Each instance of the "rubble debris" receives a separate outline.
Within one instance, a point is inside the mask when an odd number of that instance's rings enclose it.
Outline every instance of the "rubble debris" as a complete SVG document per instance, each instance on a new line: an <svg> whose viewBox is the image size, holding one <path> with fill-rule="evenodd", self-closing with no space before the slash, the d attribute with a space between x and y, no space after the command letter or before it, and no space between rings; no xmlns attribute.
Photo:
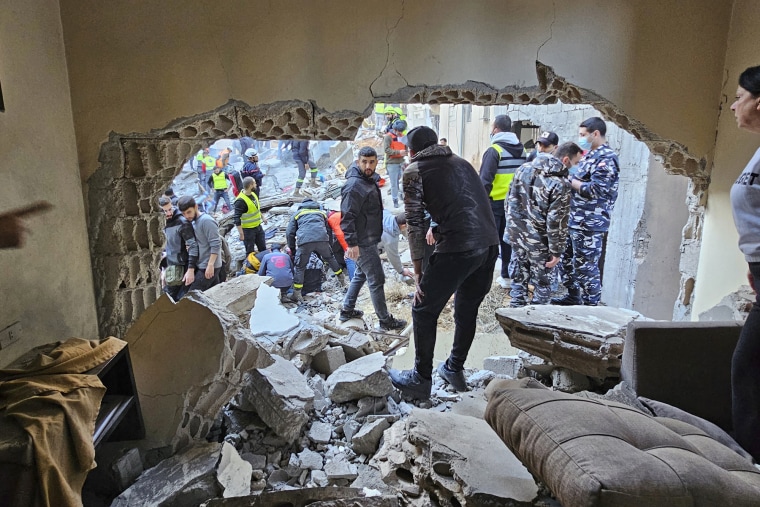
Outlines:
<svg viewBox="0 0 760 507"><path fill-rule="evenodd" d="M334 482L341 479L350 480L356 479L358 475L357 466L349 462L347 457L344 453L340 453L325 464L324 469L329 481Z"/></svg>
<svg viewBox="0 0 760 507"><path fill-rule="evenodd" d="M551 362L554 366L560 366L594 378L602 379L619 377L623 345L627 326L630 321L646 319L640 313L628 310L601 306L596 307L538 305L519 308L501 308L496 311L496 317L513 346L521 349Z"/></svg>
<svg viewBox="0 0 760 507"><path fill-rule="evenodd" d="M223 284L219 284L211 288L204 292L205 296L216 303L218 305L226 308L240 319L241 323L247 326L251 310L256 303L257 296L259 287L269 279L269 277L261 277L257 275L249 275L234 278Z"/></svg>
<svg viewBox="0 0 760 507"><path fill-rule="evenodd" d="M272 356L274 360L273 364L265 368L253 369L247 376L247 380L241 392L242 397L246 398L262 420L279 436L287 442L293 442L299 435L301 430L309 418L308 412L312 409L314 393L300 371L289 361L279 356Z"/></svg>
<svg viewBox="0 0 760 507"><path fill-rule="evenodd" d="M519 372L522 367L522 361L519 356L515 355L509 356L491 356L484 359L483 364L484 370L489 370L497 374L506 375L512 378L517 378Z"/></svg>
<svg viewBox="0 0 760 507"><path fill-rule="evenodd" d="M316 421L312 425L309 431L308 436L313 442L318 443L328 443L332 437L332 426L327 423Z"/></svg>
<svg viewBox="0 0 760 507"><path fill-rule="evenodd" d="M241 325L236 315L215 301L236 300L222 295L225 289L221 286L213 300L204 293L194 291L175 304L168 296L163 295L140 316L127 332L125 339L129 344L134 375L146 429L146 438L136 444L143 450L168 446L173 450L183 447L193 439L204 438L223 407L242 386L244 372L254 368L265 367L273 361L271 357L257 342L250 340L250 331Z"/></svg>
<svg viewBox="0 0 760 507"><path fill-rule="evenodd" d="M300 468L315 471L321 471L323 468L323 460L322 455L318 453L311 450L307 448L297 455Z"/></svg>
<svg viewBox="0 0 760 507"><path fill-rule="evenodd" d="M723 297L719 303L711 308L699 314L698 321L731 321L744 322L755 300L755 294L751 287L747 285L742 285L738 290Z"/></svg>
<svg viewBox="0 0 760 507"><path fill-rule="evenodd" d="M257 294L256 304L250 312L250 330L254 337L264 335L282 335L296 328L300 325L300 321L297 316L290 313L280 302L280 290L263 283L258 289Z"/></svg>
<svg viewBox="0 0 760 507"><path fill-rule="evenodd" d="M388 395L393 391L393 387L388 376L386 368L386 359L379 351L343 365L327 378L326 383L329 398L336 403L341 403L358 399L368 396L380 397Z"/></svg>
<svg viewBox="0 0 760 507"><path fill-rule="evenodd" d="M225 441L222 447L221 458L217 470L217 479L223 488L223 498L245 496L249 495L253 468L250 463L242 459L234 447Z"/></svg>
<svg viewBox="0 0 760 507"><path fill-rule="evenodd" d="M344 349L339 346L328 346L315 355L312 361L311 366L314 370L327 376L331 375L333 373L340 367L346 364L346 359Z"/></svg>
<svg viewBox="0 0 760 507"><path fill-rule="evenodd" d="M286 340L283 344L283 351L286 357L291 357L295 354L302 354L313 357L323 351L328 342L330 335L326 332L314 326L302 327L297 334L292 335L292 338Z"/></svg>
<svg viewBox="0 0 760 507"><path fill-rule="evenodd" d="M588 377L584 375L565 368L554 368L551 373L552 385L554 389L564 392L571 393L588 390L591 385Z"/></svg>
<svg viewBox="0 0 760 507"><path fill-rule="evenodd" d="M329 344L332 346L338 346L342 347L347 361L350 362L369 354L376 352L373 347L371 338L366 334L356 331L351 331L349 334L330 338Z"/></svg>
<svg viewBox="0 0 760 507"><path fill-rule="evenodd" d="M219 460L222 446L217 443L205 443L196 442L179 453L161 462L156 466L144 472L133 485L118 496L111 505L115 507L157 507L167 505L196 505L210 498L221 496L221 491L216 483L215 476L216 465Z"/></svg>
<svg viewBox="0 0 760 507"><path fill-rule="evenodd" d="M362 489L342 487L321 487L282 491L267 492L251 497L228 499L214 499L204 503L202 507L269 507L274 506L307 507L400 507L396 496L367 496Z"/></svg>
<svg viewBox="0 0 760 507"><path fill-rule="evenodd" d="M351 439L353 451L357 454L372 455L377 449L384 431L391 426L387 418L379 418L372 421L365 423L358 432Z"/></svg>
<svg viewBox="0 0 760 507"><path fill-rule="evenodd" d="M415 500L423 491L443 505L530 505L539 492L531 475L482 419L448 413L440 413L416 409L407 419L397 422L386 431L384 443L370 461L370 465L379 469L386 483L394 485L403 494L410 505L424 505L430 499L422 497Z"/></svg>

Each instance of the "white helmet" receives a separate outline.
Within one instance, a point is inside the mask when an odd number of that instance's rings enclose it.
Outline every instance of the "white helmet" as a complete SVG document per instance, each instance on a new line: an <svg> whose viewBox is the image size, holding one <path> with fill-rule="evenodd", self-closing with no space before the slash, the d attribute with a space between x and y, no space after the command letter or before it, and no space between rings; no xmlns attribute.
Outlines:
<svg viewBox="0 0 760 507"><path fill-rule="evenodd" d="M250 158L258 155L258 151L253 148L248 148L245 152L244 154L246 158Z"/></svg>

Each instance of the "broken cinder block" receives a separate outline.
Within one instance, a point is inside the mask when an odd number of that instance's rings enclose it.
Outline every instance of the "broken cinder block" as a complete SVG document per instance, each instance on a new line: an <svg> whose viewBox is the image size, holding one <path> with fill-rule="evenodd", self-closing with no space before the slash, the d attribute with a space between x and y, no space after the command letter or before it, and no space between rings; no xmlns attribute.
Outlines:
<svg viewBox="0 0 760 507"><path fill-rule="evenodd" d="M386 359L380 351L348 363L339 368L327 378L326 385L328 396L333 402L340 403L360 399L368 396L377 397L384 397L392 392L393 388L386 370Z"/></svg>
<svg viewBox="0 0 760 507"><path fill-rule="evenodd" d="M333 347L329 346L315 355L311 363L311 366L314 370L327 376L330 375L347 362L343 348L339 346Z"/></svg>

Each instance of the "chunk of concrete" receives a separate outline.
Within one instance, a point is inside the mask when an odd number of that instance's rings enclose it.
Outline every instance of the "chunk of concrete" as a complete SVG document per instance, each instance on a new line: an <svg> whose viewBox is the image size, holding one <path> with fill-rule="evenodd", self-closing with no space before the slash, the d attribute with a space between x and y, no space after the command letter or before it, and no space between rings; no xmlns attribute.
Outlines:
<svg viewBox="0 0 760 507"><path fill-rule="evenodd" d="M510 341L512 345L557 365L591 377L602 379L619 377L623 347L627 325L634 320L648 320L637 312L618 308L604 307L536 305L519 308L502 308L496 310L496 317Z"/></svg>
<svg viewBox="0 0 760 507"><path fill-rule="evenodd" d="M371 455L376 452L384 431L391 426L387 418L378 418L378 419L365 423L358 432L351 438L352 446L352 450L357 454Z"/></svg>
<svg viewBox="0 0 760 507"><path fill-rule="evenodd" d="M329 376L340 367L347 363L344 350L341 346L329 346L315 355L312 361L311 366L314 370L325 375Z"/></svg>
<svg viewBox="0 0 760 507"><path fill-rule="evenodd" d="M392 392L393 388L386 370L386 358L378 352L360 358L339 368L327 378L326 385L328 396L333 402L340 403L360 399L367 396L384 397Z"/></svg>
<svg viewBox="0 0 760 507"><path fill-rule="evenodd" d="M570 393L574 393L587 390L590 386L590 382L588 377L584 375L565 368L555 368L551 374L553 388L560 391Z"/></svg>
<svg viewBox="0 0 760 507"><path fill-rule="evenodd" d="M372 344L372 340L369 335L356 331L351 331L350 334L333 337L328 341L331 346L339 346L343 348L346 360L350 362L364 356L375 352L374 348Z"/></svg>
<svg viewBox="0 0 760 507"><path fill-rule="evenodd" d="M205 437L221 409L242 386L244 372L271 364L272 360L269 354L251 338L250 332L233 313L201 292L194 291L175 304L168 296L163 295L141 315L126 333L125 339L129 344L131 360L146 430L146 438L134 444L143 450L170 447L175 451L193 440Z"/></svg>
<svg viewBox="0 0 760 507"><path fill-rule="evenodd" d="M522 366L522 360L516 355L509 356L492 356L488 357L483 360L483 367L485 370L489 370L497 374L503 375L507 375L513 378L517 378L519 371Z"/></svg>
<svg viewBox="0 0 760 507"><path fill-rule="evenodd" d="M537 496L538 488L531 474L509 450L485 421L473 417L415 409L407 419L397 422L386 431L384 443L371 460L370 465L379 469L386 483L396 485L399 489L409 484L411 477L416 486L439 499L442 505L501 505L528 504Z"/></svg>
<svg viewBox="0 0 760 507"><path fill-rule="evenodd" d="M248 462L242 459L235 448L230 444L224 441L223 445L221 458L217 470L217 479L224 489L223 494L223 498L246 496L250 494L252 473L252 465Z"/></svg>
<svg viewBox="0 0 760 507"><path fill-rule="evenodd" d="M711 308L699 314L698 321L731 321L744 322L755 300L755 295L753 290L747 285L742 285L738 290L723 297L719 303Z"/></svg>
<svg viewBox="0 0 760 507"><path fill-rule="evenodd" d="M303 354L312 357L321 352L326 347L330 337L329 334L318 328L313 326L302 329L290 339L284 342L283 347L285 354L289 357L296 354Z"/></svg>
<svg viewBox="0 0 760 507"><path fill-rule="evenodd" d="M324 470L329 480L334 481L342 479L353 480L358 476L357 466L349 462L345 454L340 453L331 460L325 463Z"/></svg>
<svg viewBox="0 0 760 507"><path fill-rule="evenodd" d="M236 315L243 325L247 325L251 309L255 306L259 287L270 277L263 277L253 274L245 276L236 277L221 284L219 284L205 291L204 294L218 305L225 307L231 312Z"/></svg>
<svg viewBox="0 0 760 507"><path fill-rule="evenodd" d="M308 437L315 443L328 443L332 436L332 426L326 422L314 421L308 433Z"/></svg>
<svg viewBox="0 0 760 507"><path fill-rule="evenodd" d="M249 453L243 453L241 456L242 458L251 464L253 470L262 470L266 467L267 463L267 459L265 455Z"/></svg>
<svg viewBox="0 0 760 507"><path fill-rule="evenodd" d="M318 453L307 448L298 454L299 464L302 469L308 469L314 471L323 469L323 462L322 455Z"/></svg>
<svg viewBox="0 0 760 507"><path fill-rule="evenodd" d="M194 443L183 451L161 462L156 466L144 472L133 485L118 496L111 505L115 507L156 507L166 505L190 505L188 496L197 498L196 505L205 500L217 496L221 496L221 490L217 487L216 491L206 491L209 485L215 483L214 477L216 465L219 460L222 446L217 443ZM194 488L195 494L189 494L188 490L195 484L203 484L204 488ZM180 504L179 498L183 500Z"/></svg>
<svg viewBox="0 0 760 507"><path fill-rule="evenodd" d="M398 499L394 495L378 496L369 496L361 489L329 486L331 487L295 489L290 489L279 491L265 492L245 498L229 499L216 498L203 503L207 507L270 507L274 506L309 507L351 507L355 506L368 507L399 507Z"/></svg>
<svg viewBox="0 0 760 507"><path fill-rule="evenodd" d="M328 480L327 475L324 471L320 470L316 470L311 473L311 479L314 484L320 487L325 487L329 484Z"/></svg>
<svg viewBox="0 0 760 507"><path fill-rule="evenodd" d="M278 356L271 356L275 359L273 364L265 368L253 369L248 376L249 380L242 389L241 394L255 409L261 419L280 437L288 442L292 442L296 440L309 417L308 413L312 409L314 394L307 381L297 368L290 361Z"/></svg>
<svg viewBox="0 0 760 507"><path fill-rule="evenodd" d="M256 304L251 311L249 323L251 333L255 336L264 336L269 335L277 336L287 333L300 325L300 321L298 317L288 311L280 302L280 290L265 284L261 284L257 292Z"/></svg>

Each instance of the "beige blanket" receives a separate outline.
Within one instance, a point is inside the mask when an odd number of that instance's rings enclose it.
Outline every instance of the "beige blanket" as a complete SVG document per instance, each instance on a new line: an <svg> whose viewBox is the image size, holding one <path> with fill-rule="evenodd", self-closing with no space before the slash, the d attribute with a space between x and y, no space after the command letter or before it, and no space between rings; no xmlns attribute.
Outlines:
<svg viewBox="0 0 760 507"><path fill-rule="evenodd" d="M98 413L105 388L96 375L83 374L108 360L126 346L126 342L112 337L99 341L93 341L77 338L37 347L0 371L0 416L15 420L32 438L39 486L38 504L45 506L82 506L81 491L88 472L95 467L95 453L92 438Z"/></svg>

